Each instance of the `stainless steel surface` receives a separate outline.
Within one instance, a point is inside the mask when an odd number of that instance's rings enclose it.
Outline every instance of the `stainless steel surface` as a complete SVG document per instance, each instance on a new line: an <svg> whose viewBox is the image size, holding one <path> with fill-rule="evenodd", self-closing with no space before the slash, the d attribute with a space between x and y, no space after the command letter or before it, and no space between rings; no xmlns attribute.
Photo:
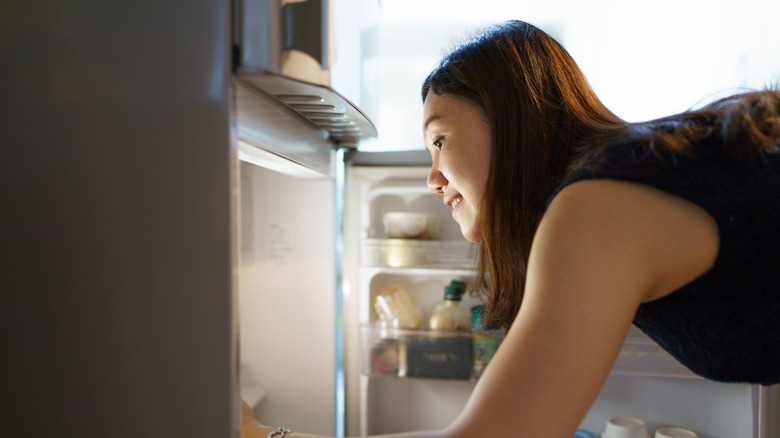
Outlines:
<svg viewBox="0 0 780 438"><path fill-rule="evenodd" d="M333 144L329 141L327 132L320 129L289 108L243 80L234 79L237 134L242 144L250 144L261 150L269 151L291 161L325 175L331 175L332 157L334 153Z"/></svg>
<svg viewBox="0 0 780 438"><path fill-rule="evenodd" d="M238 391L235 305L235 150L231 142L229 77L230 73L229 1L193 0L118 2L95 0L60 2L30 0L3 3L0 14L0 50L4 62L0 72L0 140L3 152L0 168L3 233L0 246L2 305L0 321L4 352L0 435L7 437L148 437L237 438L240 410Z"/></svg>

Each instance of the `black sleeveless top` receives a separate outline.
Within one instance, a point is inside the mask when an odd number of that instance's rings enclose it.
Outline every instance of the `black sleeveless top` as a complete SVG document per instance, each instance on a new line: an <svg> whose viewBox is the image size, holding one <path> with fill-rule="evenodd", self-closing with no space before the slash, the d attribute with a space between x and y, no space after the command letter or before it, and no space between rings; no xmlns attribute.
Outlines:
<svg viewBox="0 0 780 438"><path fill-rule="evenodd" d="M634 142L611 147L588 160L586 165L573 172L557 190L577 181L587 179L613 179L645 184L686 199L704 208L717 222L720 239L719 251L713 268L682 288L660 299L641 305L634 319L634 324L693 372L706 378L719 381L757 383L766 385L780 383L780 148L776 147L751 159L738 161L724 159L714 154L704 154L695 159L677 154L651 152L645 142Z"/></svg>

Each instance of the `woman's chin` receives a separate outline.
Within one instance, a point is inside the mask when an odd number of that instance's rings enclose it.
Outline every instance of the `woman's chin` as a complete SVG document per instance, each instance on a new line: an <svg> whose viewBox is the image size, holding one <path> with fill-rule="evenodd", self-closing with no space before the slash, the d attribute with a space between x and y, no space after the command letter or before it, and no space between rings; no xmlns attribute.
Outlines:
<svg viewBox="0 0 780 438"><path fill-rule="evenodd" d="M466 228L461 225L461 232L464 238L468 241L474 243L480 243L482 239L481 233L476 230L472 228Z"/></svg>

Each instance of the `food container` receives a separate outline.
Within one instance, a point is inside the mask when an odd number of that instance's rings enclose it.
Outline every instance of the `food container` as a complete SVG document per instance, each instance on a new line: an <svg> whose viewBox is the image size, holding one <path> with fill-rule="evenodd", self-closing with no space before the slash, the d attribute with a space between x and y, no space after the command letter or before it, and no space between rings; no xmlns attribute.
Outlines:
<svg viewBox="0 0 780 438"><path fill-rule="evenodd" d="M399 376L443 379L470 380L473 364L473 355L471 337L458 335L442 336L437 335L431 336L420 336L408 337L401 348L405 347L405 356L402 349L402 356L407 360L400 362Z"/></svg>
<svg viewBox="0 0 780 438"><path fill-rule="evenodd" d="M379 292L375 298L373 306L380 321L384 324L390 327L405 329L420 329L422 326L422 320L415 305L405 289L401 285L395 284Z"/></svg>
<svg viewBox="0 0 780 438"><path fill-rule="evenodd" d="M437 214L414 212L388 212L383 217L383 222L386 236L390 238L421 239L435 239L439 238L440 232L440 218Z"/></svg>

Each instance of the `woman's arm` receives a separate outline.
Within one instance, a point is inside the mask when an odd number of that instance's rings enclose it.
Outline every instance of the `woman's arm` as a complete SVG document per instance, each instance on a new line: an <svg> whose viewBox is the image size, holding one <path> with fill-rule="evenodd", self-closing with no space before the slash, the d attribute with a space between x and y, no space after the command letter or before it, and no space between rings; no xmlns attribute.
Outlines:
<svg viewBox="0 0 780 438"><path fill-rule="evenodd" d="M561 191L545 213L534 240L529 261L524 300L519 313L501 346L482 375L461 415L446 430L382 436L386 438L456 438L497 437L570 438L596 398L613 365L639 305L672 292L708 270L714 262L718 246L717 226L712 218L701 208L689 202L648 187L630 183L601 180L577 182ZM311 435L297 434L287 435L291 438L307 438ZM254 436L264 438L271 429L263 429L263 434Z"/></svg>
<svg viewBox="0 0 780 438"><path fill-rule="evenodd" d="M241 438L266 438L270 432L277 430L275 428L264 426L259 423L254 413L247 403L242 401L242 415ZM377 438L446 438L442 432L435 432L414 432L398 434L375 436ZM323 438L325 437L296 432L287 434L285 438Z"/></svg>

